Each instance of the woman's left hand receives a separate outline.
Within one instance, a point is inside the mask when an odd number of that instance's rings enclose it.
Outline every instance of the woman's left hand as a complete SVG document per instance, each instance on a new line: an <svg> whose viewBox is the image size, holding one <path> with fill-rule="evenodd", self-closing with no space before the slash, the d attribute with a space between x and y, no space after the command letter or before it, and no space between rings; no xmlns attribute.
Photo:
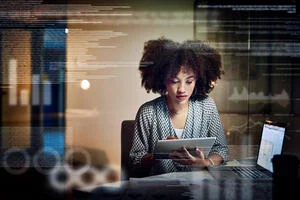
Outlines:
<svg viewBox="0 0 300 200"><path fill-rule="evenodd" d="M186 147L182 147L181 151L175 151L172 153L171 153L169 157L174 161L180 164L185 165L195 165L195 166L203 168L209 166L210 164L209 160L207 159L205 159L205 157L202 151L201 152L199 148L192 149L194 150L191 150L195 152L195 154L191 154L187 149Z"/></svg>

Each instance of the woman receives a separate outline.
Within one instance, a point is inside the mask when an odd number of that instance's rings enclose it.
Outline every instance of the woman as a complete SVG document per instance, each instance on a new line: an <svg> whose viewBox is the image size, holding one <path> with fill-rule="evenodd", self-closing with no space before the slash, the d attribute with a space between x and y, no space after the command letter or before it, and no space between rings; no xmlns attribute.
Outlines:
<svg viewBox="0 0 300 200"><path fill-rule="evenodd" d="M134 169L148 169L151 175L179 171L190 171L196 168L200 169L206 167L218 165L227 161L228 149L224 132L215 103L207 94L213 89L216 80L221 78L222 70L220 54L215 50L209 46L198 41L186 41L180 44L164 38L156 40L151 40L145 43L144 50L139 69L141 73L142 80L142 84L148 92L160 93L161 96L151 101L144 103L139 109L136 116L133 143L130 153L130 158ZM180 138L198 138L201 137L217 137L208 157L204 157L201 149L195 148L196 155L190 153L184 146L181 151L175 152L170 155L170 159L162 160L154 160L152 153L157 140Z"/></svg>

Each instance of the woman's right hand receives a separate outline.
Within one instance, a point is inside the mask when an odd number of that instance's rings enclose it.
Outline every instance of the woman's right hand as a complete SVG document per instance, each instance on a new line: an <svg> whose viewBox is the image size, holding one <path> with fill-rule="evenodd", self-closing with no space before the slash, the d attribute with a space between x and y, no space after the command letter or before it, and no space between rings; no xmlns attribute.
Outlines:
<svg viewBox="0 0 300 200"><path fill-rule="evenodd" d="M193 151L195 152L195 155L193 155L189 152L187 148L183 147L182 147L181 151L175 151L171 154L170 155L170 159L171 159L176 162L183 165L193 165L196 167L202 168L207 167L210 165L210 161L207 159L205 157L203 153L199 148L195 148Z"/></svg>

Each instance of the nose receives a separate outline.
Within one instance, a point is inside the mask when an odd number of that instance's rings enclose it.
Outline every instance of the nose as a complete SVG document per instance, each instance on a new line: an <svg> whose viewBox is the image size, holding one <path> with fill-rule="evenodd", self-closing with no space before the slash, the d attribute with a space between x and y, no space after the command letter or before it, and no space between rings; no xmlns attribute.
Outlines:
<svg viewBox="0 0 300 200"><path fill-rule="evenodd" d="M182 84L179 84L178 89L178 93L184 93L185 91L185 87L184 83L180 83Z"/></svg>

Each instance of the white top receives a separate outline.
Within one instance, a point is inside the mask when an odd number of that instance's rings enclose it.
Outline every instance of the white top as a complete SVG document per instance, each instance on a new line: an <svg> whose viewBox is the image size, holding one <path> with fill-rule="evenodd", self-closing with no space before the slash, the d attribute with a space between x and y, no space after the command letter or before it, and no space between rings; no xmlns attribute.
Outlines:
<svg viewBox="0 0 300 200"><path fill-rule="evenodd" d="M180 138L182 137L183 131L185 129L178 129L174 128L175 132L177 137Z"/></svg>

